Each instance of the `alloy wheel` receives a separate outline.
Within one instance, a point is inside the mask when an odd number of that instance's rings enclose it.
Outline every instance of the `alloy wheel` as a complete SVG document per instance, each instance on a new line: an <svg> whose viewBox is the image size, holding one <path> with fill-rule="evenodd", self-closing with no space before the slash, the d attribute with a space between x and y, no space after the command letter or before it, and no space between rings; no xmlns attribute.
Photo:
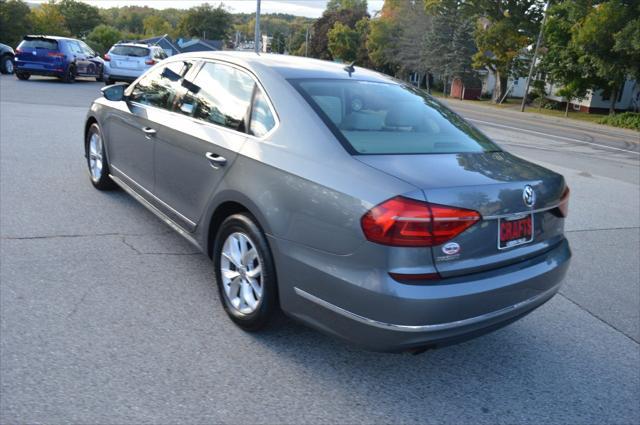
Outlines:
<svg viewBox="0 0 640 425"><path fill-rule="evenodd" d="M239 232L234 232L227 237L222 248L220 260L220 273L225 294L231 307L243 314L251 314L258 308L263 295L262 262L254 243L246 234Z"/></svg>
<svg viewBox="0 0 640 425"><path fill-rule="evenodd" d="M89 166L91 177L94 182L98 182L102 176L103 166L103 154L102 141L100 135L97 133L93 133L90 138L89 143Z"/></svg>

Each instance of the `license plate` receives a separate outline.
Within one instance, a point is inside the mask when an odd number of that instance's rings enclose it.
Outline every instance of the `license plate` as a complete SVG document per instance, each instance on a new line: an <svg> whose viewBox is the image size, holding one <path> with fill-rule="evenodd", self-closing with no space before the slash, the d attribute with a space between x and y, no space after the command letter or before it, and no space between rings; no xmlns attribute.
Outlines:
<svg viewBox="0 0 640 425"><path fill-rule="evenodd" d="M124 68L133 69L138 67L138 65L136 62L130 61L132 62L126 61L120 61L119 60L118 65L120 68Z"/></svg>
<svg viewBox="0 0 640 425"><path fill-rule="evenodd" d="M533 214L528 214L525 216L519 216L511 218L500 218L499 220L498 249L505 249L524 244L533 241Z"/></svg>

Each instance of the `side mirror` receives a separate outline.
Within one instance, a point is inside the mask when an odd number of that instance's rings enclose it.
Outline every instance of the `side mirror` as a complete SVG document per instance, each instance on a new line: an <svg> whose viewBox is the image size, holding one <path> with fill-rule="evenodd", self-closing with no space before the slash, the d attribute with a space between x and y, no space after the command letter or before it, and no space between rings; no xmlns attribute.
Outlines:
<svg viewBox="0 0 640 425"><path fill-rule="evenodd" d="M102 88L101 91L103 95L107 100L114 101L121 101L125 99L124 91L128 85L121 83L110 85Z"/></svg>

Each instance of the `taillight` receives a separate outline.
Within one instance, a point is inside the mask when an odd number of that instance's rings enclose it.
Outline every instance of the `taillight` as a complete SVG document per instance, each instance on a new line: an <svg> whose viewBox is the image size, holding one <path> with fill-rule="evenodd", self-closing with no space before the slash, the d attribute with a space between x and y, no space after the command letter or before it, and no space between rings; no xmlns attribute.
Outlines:
<svg viewBox="0 0 640 425"><path fill-rule="evenodd" d="M558 206L558 210L560 214L563 218L568 216L569 202L570 190L568 186L567 186L564 191L561 197L560 202Z"/></svg>
<svg viewBox="0 0 640 425"><path fill-rule="evenodd" d="M366 238L370 241L391 246L424 247L439 245L452 239L479 221L481 217L477 211L429 203L398 196L376 206L365 214L361 220L361 225Z"/></svg>
<svg viewBox="0 0 640 425"><path fill-rule="evenodd" d="M104 54L103 59L106 61L111 61L111 59L109 55L108 54Z"/></svg>
<svg viewBox="0 0 640 425"><path fill-rule="evenodd" d="M21 53L23 52L22 49L18 48L16 48L15 51L17 53Z"/></svg>
<svg viewBox="0 0 640 425"><path fill-rule="evenodd" d="M149 65L153 65L157 62L153 59L147 59L145 62L145 64Z"/></svg>

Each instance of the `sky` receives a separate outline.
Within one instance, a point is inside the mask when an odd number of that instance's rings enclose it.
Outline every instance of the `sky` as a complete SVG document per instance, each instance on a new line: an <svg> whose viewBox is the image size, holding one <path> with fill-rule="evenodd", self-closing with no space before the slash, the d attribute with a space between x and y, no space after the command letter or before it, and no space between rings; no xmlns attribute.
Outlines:
<svg viewBox="0 0 640 425"><path fill-rule="evenodd" d="M232 12L239 13L255 13L256 7L256 0L226 0L226 1L214 0L207 1L181 0L80 0L92 5L106 8L132 5L153 7L158 9L169 8L188 8L202 4L206 2L215 6L222 3ZM284 13L315 18L320 17L326 6L327 0L261 0L261 13ZM368 0L369 12L372 15L381 9L384 2L383 0ZM31 3L41 3L47 0L26 0Z"/></svg>

